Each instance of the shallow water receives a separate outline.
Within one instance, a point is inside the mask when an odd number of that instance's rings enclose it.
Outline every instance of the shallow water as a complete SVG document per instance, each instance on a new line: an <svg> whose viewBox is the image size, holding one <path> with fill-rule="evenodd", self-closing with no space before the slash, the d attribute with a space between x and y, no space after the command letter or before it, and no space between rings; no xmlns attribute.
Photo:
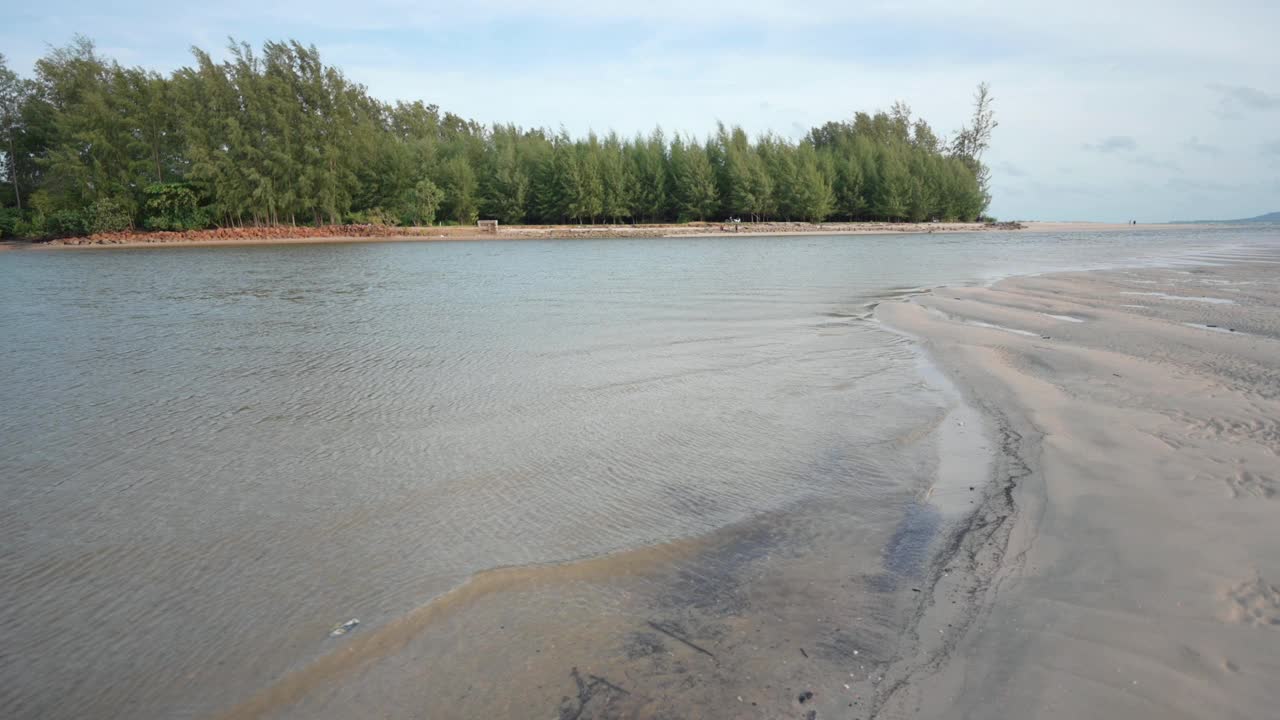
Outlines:
<svg viewBox="0 0 1280 720"><path fill-rule="evenodd" d="M1002 275L1127 264L1228 262L1276 239L1273 230L1235 230L1057 235L1011 234L391 244L13 252L0 255L0 434L0 628L0 714L11 717L278 715L459 717L732 714L723 702L781 708L806 676L871 682L910 613L911 589L946 513L929 500L952 396L921 374L914 345L867 320L874 303L916 287L991 281ZM346 637L329 638L331 627L356 616L362 623ZM824 694L819 708L845 706Z"/></svg>

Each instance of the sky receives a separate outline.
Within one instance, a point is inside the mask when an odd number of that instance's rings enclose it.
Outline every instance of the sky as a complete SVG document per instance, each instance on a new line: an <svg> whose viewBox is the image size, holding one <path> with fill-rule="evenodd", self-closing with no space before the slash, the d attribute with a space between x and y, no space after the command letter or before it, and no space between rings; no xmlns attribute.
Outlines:
<svg viewBox="0 0 1280 720"><path fill-rule="evenodd" d="M483 123L634 133L656 127L706 136L719 120L757 133L769 130L798 139L812 126L905 102L940 134L950 135L968 119L975 85L990 82L998 124L985 162L993 169L991 214L1003 219L1154 221L1248 217L1280 209L1280 7L1276 0L1069 0L774 1L698 2L694 0L473 0L450 2L395 0L236 0L196 3L161 0L48 0L6 8L0 28L0 48L15 71L30 76L35 59L81 32L119 63L167 72L189 63L193 44L221 56L229 37L256 45L267 39L294 39L317 46L323 58L383 100L422 100Z"/></svg>

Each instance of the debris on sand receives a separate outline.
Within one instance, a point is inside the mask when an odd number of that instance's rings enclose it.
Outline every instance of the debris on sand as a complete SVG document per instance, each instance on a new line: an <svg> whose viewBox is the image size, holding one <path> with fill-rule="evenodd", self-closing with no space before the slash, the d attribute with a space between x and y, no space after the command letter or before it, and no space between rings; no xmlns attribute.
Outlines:
<svg viewBox="0 0 1280 720"><path fill-rule="evenodd" d="M357 618L352 618L332 628L329 634L330 637L338 637L346 634L352 631L360 624L360 620Z"/></svg>

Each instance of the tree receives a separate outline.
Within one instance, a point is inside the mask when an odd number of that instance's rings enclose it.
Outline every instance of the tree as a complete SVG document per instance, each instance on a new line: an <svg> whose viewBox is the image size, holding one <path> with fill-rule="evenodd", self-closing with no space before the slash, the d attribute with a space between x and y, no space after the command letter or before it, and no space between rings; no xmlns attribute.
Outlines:
<svg viewBox="0 0 1280 720"><path fill-rule="evenodd" d="M17 137L22 123L22 110L32 90L29 82L20 78L8 68L5 56L0 52L0 132L3 136L0 140L3 144L3 167L11 182L13 190L15 207L21 211L22 205L18 166L19 160Z"/></svg>
<svg viewBox="0 0 1280 720"><path fill-rule="evenodd" d="M869 179L864 169L870 149L868 140L856 137L841 144L838 148L835 156L836 166L836 177L834 187L836 210L850 220L864 216L869 207L868 192Z"/></svg>
<svg viewBox="0 0 1280 720"><path fill-rule="evenodd" d="M889 220L899 220L907 217L912 185L912 180L902 151L895 146L886 146L881 149L878 157L879 183L875 206L876 213L883 218Z"/></svg>
<svg viewBox="0 0 1280 720"><path fill-rule="evenodd" d="M667 154L667 145L661 128L655 130L646 138L637 137L632 144L628 157L631 180L636 190L632 198L634 214L647 221L654 221L667 218L673 204L670 194L671 182Z"/></svg>
<svg viewBox="0 0 1280 720"><path fill-rule="evenodd" d="M688 135L667 136L659 129L632 138L479 124L420 101L382 103L323 60L316 48L293 41L267 41L259 49L232 40L218 59L195 47L192 62L168 75L122 65L99 54L90 40L80 37L38 59L32 80L21 78L0 60L0 204L15 206L0 217L5 233L20 228L28 235L72 234L137 225L155 229L379 220L414 225L442 218L468 225L483 213L507 224L530 223L706 220L723 215L820 221L834 215L856 219L975 218L990 203L989 172L981 161L995 124L988 86L980 84L972 119L949 143L900 101L887 112L862 113L815 127L799 142L767 133L752 140L741 127L723 124L703 143Z"/></svg>
<svg viewBox="0 0 1280 720"><path fill-rule="evenodd" d="M735 127L730 132L720 123L715 141L709 148L709 153L716 167L718 193L722 201L724 213L733 216L754 215L761 204L757 194L763 189L758 181L757 167L759 159L752 150L743 128Z"/></svg>
<svg viewBox="0 0 1280 720"><path fill-rule="evenodd" d="M796 216L815 223L823 222L831 213L834 208L834 196L825 163L817 154L813 145L809 143L801 143L796 151L794 167L793 208Z"/></svg>
<svg viewBox="0 0 1280 720"><path fill-rule="evenodd" d="M433 223L438 209L444 197L444 192L428 178L423 178L416 183L410 192L406 220L407 224L416 226L425 224L429 225Z"/></svg>
<svg viewBox="0 0 1280 720"><path fill-rule="evenodd" d="M520 132L513 126L494 126L488 150L488 170L486 174L484 194L487 214L507 224L521 224L525 218L530 179L519 155Z"/></svg>
<svg viewBox="0 0 1280 720"><path fill-rule="evenodd" d="M587 141L574 143L578 178L578 190L574 214L580 219L590 219L592 223L604 213L604 196L605 192L600 144L595 133L589 133Z"/></svg>
<svg viewBox="0 0 1280 720"><path fill-rule="evenodd" d="M611 132L605 139L598 151L598 166L602 189L602 215L616 224L620 219L631 216L631 185L628 181L628 177L622 144L617 134Z"/></svg>
<svg viewBox="0 0 1280 720"><path fill-rule="evenodd" d="M442 171L442 177L444 192L444 205L450 217L462 225L473 224L477 219L477 183L475 173L465 157L457 156L446 162Z"/></svg>
<svg viewBox="0 0 1280 720"><path fill-rule="evenodd" d="M717 209L718 201L714 172L707 151L691 139L687 142L679 136L675 136L670 151L670 172L681 219L695 219L702 221L713 215Z"/></svg>
<svg viewBox="0 0 1280 720"><path fill-rule="evenodd" d="M989 85L982 81L975 92L973 114L968 126L964 126L957 132L952 154L962 159L974 174L982 197L982 210L989 205L991 198L989 190L990 171L981 161L982 155L989 147L992 132L998 125L994 118L994 113L991 107L994 99L991 95Z"/></svg>

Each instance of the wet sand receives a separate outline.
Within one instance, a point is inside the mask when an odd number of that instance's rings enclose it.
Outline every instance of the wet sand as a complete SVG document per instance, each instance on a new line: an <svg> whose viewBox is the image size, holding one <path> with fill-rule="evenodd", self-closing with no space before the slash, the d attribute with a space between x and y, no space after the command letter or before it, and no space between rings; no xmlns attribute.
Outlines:
<svg viewBox="0 0 1280 720"><path fill-rule="evenodd" d="M1280 258L1261 253L1249 263L1181 269L1077 273L1008 279L988 288L944 288L877 308L878 319L918 338L990 419L1008 460L966 533L933 570L930 603L918 620L909 652L887 669L874 716L888 718L1257 718L1273 716L1280 697L1280 474Z"/></svg>
<svg viewBox="0 0 1280 720"><path fill-rule="evenodd" d="M1122 231L1194 230L1217 226L1208 224L1178 223L1141 223L1135 224L1080 221L1022 221L1023 230L1035 232L1096 232L1105 231L1109 232Z"/></svg>

